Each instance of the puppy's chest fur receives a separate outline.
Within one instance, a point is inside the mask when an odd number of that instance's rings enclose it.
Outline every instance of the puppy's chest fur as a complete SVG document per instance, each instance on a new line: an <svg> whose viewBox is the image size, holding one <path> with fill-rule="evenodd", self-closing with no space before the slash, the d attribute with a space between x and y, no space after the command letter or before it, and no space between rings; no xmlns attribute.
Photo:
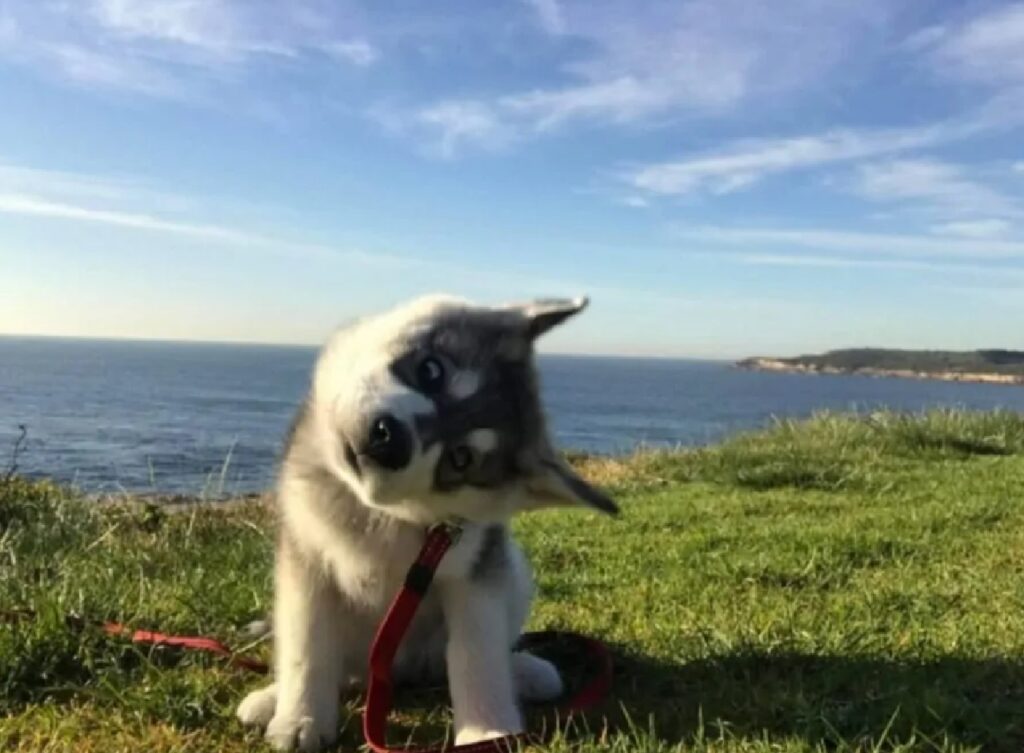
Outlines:
<svg viewBox="0 0 1024 753"><path fill-rule="evenodd" d="M425 540L426 527L407 522L360 504L345 487L324 474L314 478L285 476L282 483L288 486L287 503L281 510L282 526L279 556L301 558L311 575L328 578L338 593L347 618L376 625L401 587ZM435 575L437 581L469 580L484 583L501 578L508 560L509 532L502 524L467 524L457 542L448 550ZM429 591L420 609L419 623L441 618L436 593Z"/></svg>

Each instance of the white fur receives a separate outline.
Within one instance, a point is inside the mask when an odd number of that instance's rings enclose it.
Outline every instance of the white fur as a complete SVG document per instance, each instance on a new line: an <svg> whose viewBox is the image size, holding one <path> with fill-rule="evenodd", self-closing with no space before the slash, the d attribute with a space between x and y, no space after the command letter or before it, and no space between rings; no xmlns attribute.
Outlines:
<svg viewBox="0 0 1024 753"><path fill-rule="evenodd" d="M441 591L445 614L450 632L447 653L450 692L455 722L457 744L469 743L496 736L523 732L523 721L516 703L516 692L510 658L509 647L517 634L508 622L509 614L505 603L509 595L462 579L454 579L444 584Z"/></svg>

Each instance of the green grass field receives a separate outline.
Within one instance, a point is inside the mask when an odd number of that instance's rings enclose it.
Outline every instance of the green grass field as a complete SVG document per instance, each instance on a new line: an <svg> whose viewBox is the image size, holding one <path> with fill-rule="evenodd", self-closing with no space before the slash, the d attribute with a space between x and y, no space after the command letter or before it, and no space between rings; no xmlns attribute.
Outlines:
<svg viewBox="0 0 1024 753"><path fill-rule="evenodd" d="M698 452L642 453L622 461L574 457L590 478L615 490L625 512L618 521L578 511L536 513L515 524L537 570L541 593L530 628L566 628L598 635L612 646L617 666L613 696L602 710L577 720L550 744L551 749L641 751L1024 750L1024 418L1006 414L935 413L924 416L820 417L808 423L786 424ZM258 734L243 732L232 716L240 697L263 680L207 656L141 647L66 623L69 613L169 631L208 634L244 648L239 626L263 614L271 597L269 515L257 505L170 514L146 505L100 508L52 486L13 480L0 484L0 609L33 609L36 619L0 623L0 751L234 751L263 749ZM435 740L448 717L445 692L430 690L403 696L397 723L421 741ZM350 698L340 750L360 748L359 698ZM267 656L266 644L250 649Z"/></svg>

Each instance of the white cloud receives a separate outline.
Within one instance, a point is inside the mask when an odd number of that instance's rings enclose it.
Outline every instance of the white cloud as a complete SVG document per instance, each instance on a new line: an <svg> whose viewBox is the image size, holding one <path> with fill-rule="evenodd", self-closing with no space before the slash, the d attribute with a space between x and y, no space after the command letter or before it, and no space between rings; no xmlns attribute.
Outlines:
<svg viewBox="0 0 1024 753"><path fill-rule="evenodd" d="M379 51L365 40L356 40L328 42L321 46L322 50L336 59L362 67L370 66L379 59Z"/></svg>
<svg viewBox="0 0 1024 753"><path fill-rule="evenodd" d="M620 122L632 120L663 110L670 106L676 94L667 84L641 80L631 76L622 76L609 80L556 90L540 90L504 97L499 100L498 106L525 119L530 128L541 131L554 127L574 118L605 118ZM716 100L731 99L730 90L720 88L707 90L708 98Z"/></svg>
<svg viewBox="0 0 1024 753"><path fill-rule="evenodd" d="M729 193L749 186L769 176L795 171L904 153L961 141L983 134L1013 128L1024 122L1024 110L1012 107L1005 97L999 96L961 117L912 127L879 129L836 129L822 133L789 137L739 139L707 152L679 159L649 164L629 171L622 177L635 188L654 194L679 195L698 192Z"/></svg>
<svg viewBox="0 0 1024 753"><path fill-rule="evenodd" d="M554 111L596 87L600 91L614 82L630 81L631 85L616 84L626 93L606 98L605 110L581 114L603 114L621 122L646 117L653 112L675 109L715 111L760 96L776 96L821 81L855 41L861 41L880 30L889 11L883 2L835 2L826 7L810 0L760 6L736 0L697 0L686 3L650 3L625 7L615 3L578 2L566 8L567 31L589 41L595 49L594 55L571 64L568 70L583 80L578 85L552 90L547 98Z"/></svg>
<svg viewBox="0 0 1024 753"><path fill-rule="evenodd" d="M166 0L162 2L147 2L140 0L94 0L89 10L101 28L125 37L170 43L199 48L218 55L231 56L249 51L253 42L242 39L238 28L239 19L230 4L216 0Z"/></svg>
<svg viewBox="0 0 1024 753"><path fill-rule="evenodd" d="M1024 161L1019 161L1014 163L1012 167L1014 171L1020 173L1024 173Z"/></svg>
<svg viewBox="0 0 1024 753"><path fill-rule="evenodd" d="M905 39L901 45L902 48L908 51L915 52L933 47L937 43L948 36L949 30L945 25L937 24L924 27L914 32Z"/></svg>
<svg viewBox="0 0 1024 753"><path fill-rule="evenodd" d="M526 3L532 7L542 28L548 33L554 35L558 35L564 33L565 29L565 23L561 7L558 0L525 0Z"/></svg>
<svg viewBox="0 0 1024 753"><path fill-rule="evenodd" d="M927 272L960 277L966 275L990 277L1000 281L1010 277L1024 280L1024 269L1017 267L982 265L966 263L954 263L904 259L873 259L797 254L750 254L715 254L714 259L754 266L815 268L830 270L839 269L870 269L894 271Z"/></svg>
<svg viewBox="0 0 1024 753"><path fill-rule="evenodd" d="M783 5L759 6L736 0L693 0L684 3L654 2L627 6L602 0L565 0L561 3L531 2L549 33L556 31L570 57L555 72L555 83L473 99L475 107L492 112L508 130L520 137L541 132L576 121L628 124L681 115L722 114L761 98L778 99L824 81L853 45L881 31L891 8L885 2L842 0L825 6L812 0L797 0ZM443 140L447 134L442 124L434 134ZM405 116L415 121L415 110Z"/></svg>
<svg viewBox="0 0 1024 753"><path fill-rule="evenodd" d="M199 209L201 204L194 199L175 193L160 190L136 178L107 174L101 175L35 168L0 162L0 195L25 197L55 204L64 204L82 207L103 208L115 207L120 212L147 214L152 207L158 207L163 215L179 215ZM265 207L259 207L259 211L265 211Z"/></svg>
<svg viewBox="0 0 1024 753"><path fill-rule="evenodd" d="M338 248L326 245L299 242L222 225L197 223L166 218L152 213L124 211L49 200L41 197L19 194L0 194L0 214L105 225L131 230L169 234L223 246L255 250L267 254L321 259L340 260L362 265L405 268L427 265L425 261L416 258L384 253Z"/></svg>
<svg viewBox="0 0 1024 753"><path fill-rule="evenodd" d="M99 223L141 230L148 230L178 234L206 240L233 243L252 243L258 239L246 233L224 227L186 223L165 219L152 215L93 208L52 201L33 196L16 194L0 194L0 213L43 217Z"/></svg>
<svg viewBox="0 0 1024 753"><path fill-rule="evenodd" d="M490 148L497 148L509 142L513 136L512 131L504 125L498 114L482 103L471 101L445 101L422 110L417 115L418 123L440 133L435 149L443 156L450 157L462 146L469 143Z"/></svg>
<svg viewBox="0 0 1024 753"><path fill-rule="evenodd" d="M934 269L934 264L926 262L884 259L859 259L829 256L772 254L730 254L716 256L716 258L757 266L806 267L833 269L866 268L871 269L927 270Z"/></svg>
<svg viewBox="0 0 1024 753"><path fill-rule="evenodd" d="M926 235L864 232L815 228L770 228L766 227L742 228L707 225L703 226L682 226L673 228L673 235L687 240L717 246L761 247L767 252L779 247L788 248L803 248L819 252L829 251L879 257L892 256L959 257L978 259L1011 259L1024 258L1024 241L993 239L942 238Z"/></svg>
<svg viewBox="0 0 1024 753"><path fill-rule="evenodd" d="M363 35L341 7L309 0L284 3L235 0L84 0L77 3L27 3L8 6L6 15L0 17L0 58L44 69L80 85L116 89L153 96L198 99L202 85L221 85L254 61L277 58L302 60L325 54L348 65L366 67L381 57L378 49Z"/></svg>
<svg viewBox="0 0 1024 753"><path fill-rule="evenodd" d="M943 223L932 227L932 232L938 235L951 235L969 238L976 238L981 239L1001 237L1008 235L1012 229L1012 225L1008 221L1000 219L978 219Z"/></svg>
<svg viewBox="0 0 1024 753"><path fill-rule="evenodd" d="M324 259L342 259L362 265L410 267L424 263L412 257L307 243L254 230L245 220L255 213L265 218L269 207L188 197L156 188L135 177L102 175L36 168L0 162L0 215L20 216L41 221L79 222L133 231L165 234L223 247L257 251L261 253ZM209 223L190 219L200 207L207 209L215 203L218 216L229 214L239 217L234 224Z"/></svg>
<svg viewBox="0 0 1024 753"><path fill-rule="evenodd" d="M678 160L651 164L636 170L625 177L636 188L655 194L671 195L703 191L726 193L746 187L769 175L824 165L839 163L930 146L957 137L964 129L941 123L918 128L866 130L835 130L821 134L782 138L742 139L708 153Z"/></svg>
<svg viewBox="0 0 1024 753"><path fill-rule="evenodd" d="M854 190L861 196L876 201L919 203L946 216L982 215L1005 217L1024 217L1024 209L1014 200L995 189L965 175L963 168L953 164L932 159L905 159L860 166Z"/></svg>
<svg viewBox="0 0 1024 753"><path fill-rule="evenodd" d="M163 98L182 99L187 97L186 88L174 75L168 73L144 60L116 57L75 44L62 43L38 46L33 52L67 78L77 83L92 87L113 88Z"/></svg>
<svg viewBox="0 0 1024 753"><path fill-rule="evenodd" d="M663 109L671 99L668 93L631 78L615 80L557 91L541 90L502 97L495 100L443 100L409 114L377 108L370 114L397 132L419 131L432 144L433 150L449 158L467 147L500 148L522 139L529 133L550 130L572 119L589 117L628 120Z"/></svg>
<svg viewBox="0 0 1024 753"><path fill-rule="evenodd" d="M104 200L117 199L126 199L139 192L141 188L137 182L118 177L89 175L71 172L31 168L0 162L0 193L30 193L45 192L48 196L79 197Z"/></svg>
<svg viewBox="0 0 1024 753"><path fill-rule="evenodd" d="M318 5L308 0L290 3L258 2L235 0L94 0L90 11L101 30L126 40L162 43L169 47L163 54L199 53L200 57L188 56L187 62L240 62L251 56L275 56L295 58L307 52L321 50L340 60L359 66L369 65L378 59L378 52L367 40L344 35L343 24L330 15L319 12Z"/></svg>
<svg viewBox="0 0 1024 753"><path fill-rule="evenodd" d="M993 8L971 19L955 29L935 39L931 60L946 74L969 80L999 85L1024 83L1024 3L1013 3Z"/></svg>

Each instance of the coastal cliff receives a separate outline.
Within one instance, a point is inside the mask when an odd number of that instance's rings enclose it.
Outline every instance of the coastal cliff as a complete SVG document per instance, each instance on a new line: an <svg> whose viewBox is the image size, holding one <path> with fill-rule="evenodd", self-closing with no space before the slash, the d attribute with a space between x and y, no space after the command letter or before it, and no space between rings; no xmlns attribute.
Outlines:
<svg viewBox="0 0 1024 753"><path fill-rule="evenodd" d="M904 378L1010 385L1024 385L1024 352L1008 350L950 351L920 351L862 348L830 351L820 355L808 355L791 358L755 357L744 359L736 363L737 368L758 371L830 375L853 374L866 376Z"/></svg>

